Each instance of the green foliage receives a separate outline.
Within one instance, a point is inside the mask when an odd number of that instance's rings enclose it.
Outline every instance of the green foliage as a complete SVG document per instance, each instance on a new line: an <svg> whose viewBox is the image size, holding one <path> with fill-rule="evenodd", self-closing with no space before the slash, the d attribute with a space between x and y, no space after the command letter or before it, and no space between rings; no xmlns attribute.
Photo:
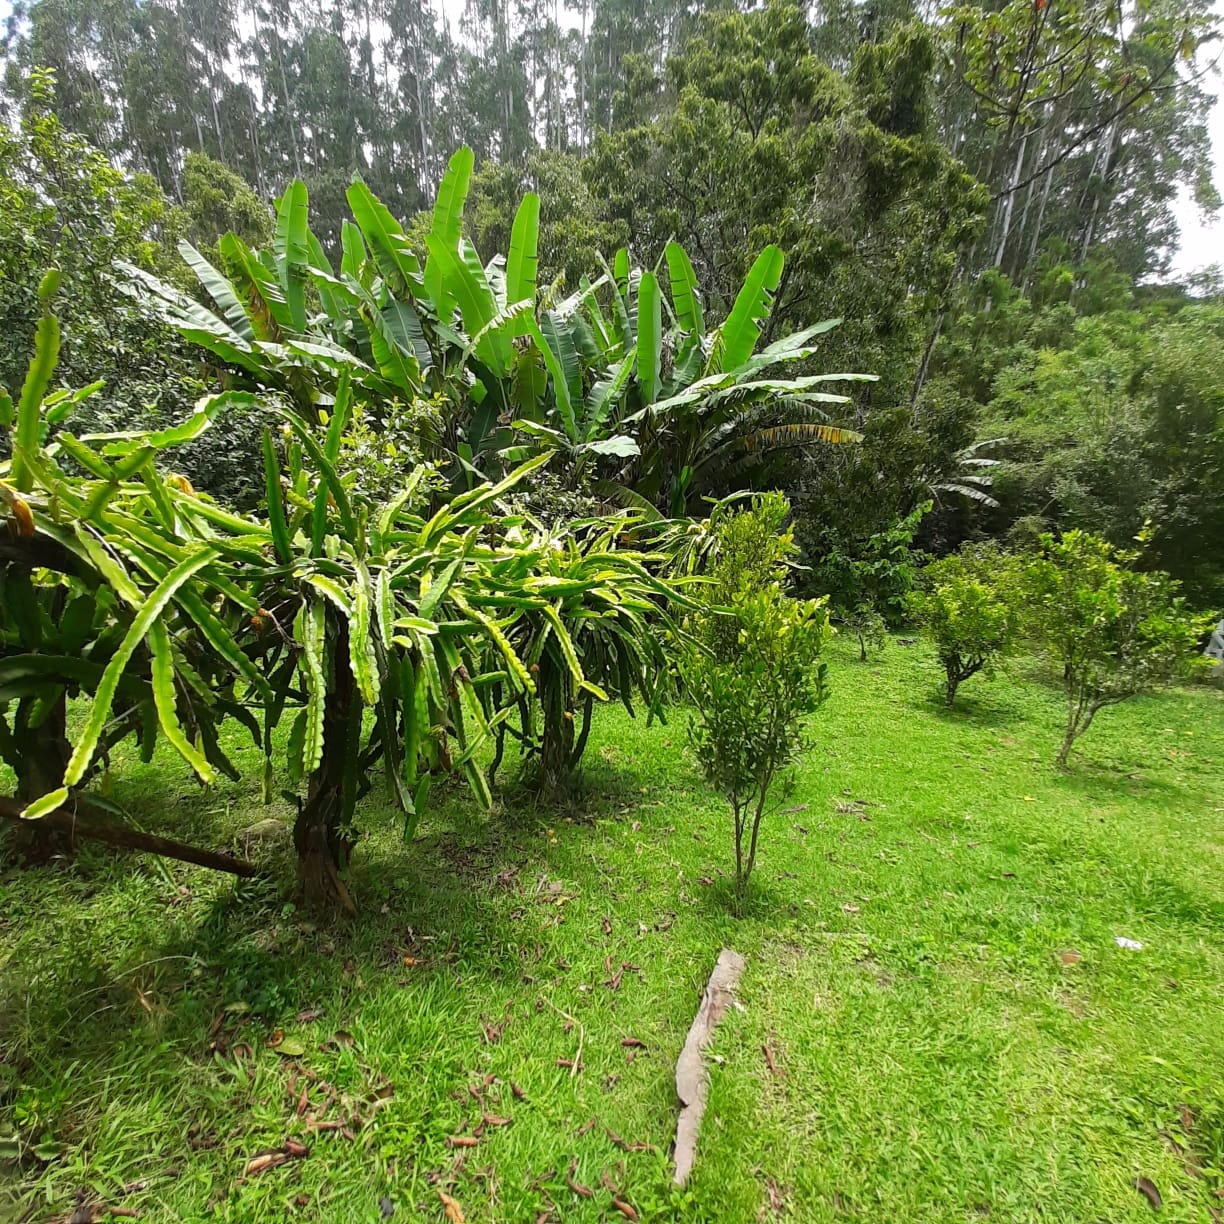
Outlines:
<svg viewBox="0 0 1224 1224"><path fill-rule="evenodd" d="M1015 590L1014 563L994 545L965 545L960 551L930 563L922 572L919 585L909 596L908 605L911 615L931 641L945 674L945 706L952 707L959 684L981 671L989 677L996 663L1014 644L1019 613Z"/></svg>
<svg viewBox="0 0 1224 1224"><path fill-rule="evenodd" d="M174 429L77 438L61 428L75 409L99 389L94 385L77 392L49 391L59 349L59 326L49 304L60 278L52 273L43 281L44 312L37 331L36 349L18 406L3 402L12 460L0 467L0 490L10 515L7 541L0 557L0 699L6 707L0 726L0 755L16 772L18 794L31 818L69 802L119 742L134 734L146 759L162 737L206 785L234 769L219 745L217 727L225 716L256 726L239 703L238 683L258 686L260 680L213 603L230 595L241 546L229 557L199 539L191 529L189 512L173 508L187 482L158 473L153 461L164 448L196 439L239 397L227 392L200 402L196 415ZM88 713L69 733L68 701L87 696Z"/></svg>
<svg viewBox="0 0 1224 1224"><path fill-rule="evenodd" d="M676 632L670 605L688 603L677 585L655 576L667 566L664 552L637 550L631 544L641 525L639 517L623 514L545 529L536 522L529 543L534 569L513 596L516 619L504 622L509 644L530 671L539 705L538 717L520 700L518 728L504 722L499 730L496 763L500 762L506 733L516 738L530 763L538 763L541 786L555 793L564 789L580 766L589 736L594 703L616 697L632 715L639 699L651 719L663 716L669 669L669 642ZM500 684L492 689L495 702L502 701ZM511 606L509 589L503 606ZM581 710L581 728L575 724Z"/></svg>
<svg viewBox="0 0 1224 1224"><path fill-rule="evenodd" d="M858 638L861 660L866 660L868 646L883 647L888 626L896 627L905 621L908 597L918 578L921 554L914 549L914 540L924 516L930 511L932 502L925 502L884 530L871 535L854 551L837 546L821 558L814 568L812 581L815 588L829 597L837 615Z"/></svg>
<svg viewBox="0 0 1224 1224"><path fill-rule="evenodd" d="M471 172L471 151L462 149L452 158L425 241L429 254L422 269L406 232L361 182L348 191L355 224L348 224L338 277L308 228L306 189L295 183L282 201L277 232L267 253L253 252L234 234L221 241L228 276L186 243L181 249L219 313L136 268L129 273L168 323L210 350L244 386L276 388L306 419L317 419L342 376L349 377L362 417L372 426L421 411L422 401L445 404L437 431L422 432L421 457L443 462L453 488L496 477L540 448L561 451L577 487L600 477L615 479L632 499L680 516L707 493L726 493L731 482L762 482L778 463L817 443L852 442L857 432L825 422L826 406L848 404L848 397L825 389L832 383L872 381L870 375L836 374L775 378L773 368L806 360L837 320L826 321L759 347L785 261L777 247L766 247L750 271L726 320L706 330L699 289L686 251L672 242L665 288L654 273L631 267L623 249L605 274L558 303L537 281L541 204L529 194L515 215L508 254L483 263L461 229ZM321 308L306 318L304 287L309 282Z"/></svg>
<svg viewBox="0 0 1224 1224"><path fill-rule="evenodd" d="M102 384L77 413L75 426L80 433L162 429L187 416L207 386L179 339L130 300L115 269L123 262L168 276L178 275L173 243L182 225L202 226L205 241L215 243L219 233L204 216L193 214L195 196L188 196L185 210L173 207L148 175L126 176L85 139L66 130L57 115L56 81L48 72L34 71L15 128L0 128L0 386L16 387L40 319L37 286L45 268L57 267L63 280L57 309L62 318L65 341L59 356L59 376L69 385ZM177 451L176 463L193 484L241 505L254 504L259 433L246 412L234 409L227 431ZM253 205L253 195L245 186L216 224L240 220L244 205ZM196 183L199 164L189 157L191 183Z"/></svg>
<svg viewBox="0 0 1224 1224"><path fill-rule="evenodd" d="M690 743L707 780L726 798L732 809L736 867L735 908L742 910L749 879L755 864L760 826L785 772L810 745L803 722L826 698L825 667L819 657L831 631L823 600L797 601L786 593L786 561L792 550L788 533L777 541L778 526L790 507L777 495L756 499L751 508L734 512L719 526L720 549L709 574L712 580L702 609L690 618L688 628L694 640L679 665L685 690L695 707L689 730ZM754 545L765 547L764 557L750 552Z"/></svg>
<svg viewBox="0 0 1224 1224"><path fill-rule="evenodd" d="M796 552L792 526L787 525L791 507L783 495L774 492L754 495L749 508L733 509L719 517L711 532L712 538L704 559L709 586L705 590L706 603L711 607L733 608L740 601L788 577ZM707 616L702 631L702 640L720 662L730 662L737 656L740 629L734 617Z"/></svg>
<svg viewBox="0 0 1224 1224"><path fill-rule="evenodd" d="M690 251L712 315L727 315L761 247L773 243L786 252L786 267L777 285L774 331L801 328L819 316L841 316L847 322L820 346L825 369L869 369L881 376L880 386L857 388L856 407L863 413L908 399L932 313L955 272L958 252L976 232L985 195L940 144L930 116L933 57L929 33L920 29L891 32L859 53L873 65L847 77L812 53L813 30L798 6L776 3L749 11L711 9L665 69L666 94L654 112L596 139L584 172L602 206L598 215L625 223L634 249L653 261L674 237ZM877 80L899 82L896 99Z"/></svg>
<svg viewBox="0 0 1224 1224"><path fill-rule="evenodd" d="M182 236L196 247L213 263L221 262L216 244L223 235L233 232L248 246L261 248L271 240L273 232L272 214L267 205L241 177L206 153L193 151L184 158L181 207Z"/></svg>
<svg viewBox="0 0 1224 1224"><path fill-rule="evenodd" d="M1056 539L1048 534L1041 537L1042 552L1023 559L1019 579L1025 611L1023 624L1056 668L1060 668L1067 701L1066 730L1056 758L1064 767L1076 740L1088 730L1098 710L1189 675L1196 663L1203 663L1196 644L1207 623L1190 615L1176 583L1164 573L1132 570L1137 554L1116 551L1104 539L1073 530Z"/></svg>
<svg viewBox="0 0 1224 1224"><path fill-rule="evenodd" d="M1222 588L1220 559L1211 542L1224 526L1224 473L1219 452L1224 324L1218 302L1197 302L1174 290L1149 291L1141 300L1117 292L1094 311L1082 293L1074 302L1032 303L1002 277L974 288L971 305L936 361L938 383L986 402L978 436L1001 439L987 453L1003 462L992 469L992 497L999 505L981 510L980 529L1001 537L1021 519L1038 518L1044 530L1057 526L1087 530L1125 548L1144 531L1143 564L1168 570L1198 603L1218 603Z"/></svg>

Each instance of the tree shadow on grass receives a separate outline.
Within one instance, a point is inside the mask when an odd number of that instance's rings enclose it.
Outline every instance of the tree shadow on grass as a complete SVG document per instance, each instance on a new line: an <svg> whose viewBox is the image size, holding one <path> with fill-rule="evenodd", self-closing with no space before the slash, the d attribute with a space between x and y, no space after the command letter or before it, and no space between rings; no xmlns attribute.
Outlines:
<svg viewBox="0 0 1224 1224"><path fill-rule="evenodd" d="M1013 726L1027 721L1025 712L1014 703L993 699L989 696L958 691L954 705L950 707L946 706L942 687L933 687L920 696L914 695L912 707L951 725L970 725L986 727L1004 727Z"/></svg>
<svg viewBox="0 0 1224 1224"><path fill-rule="evenodd" d="M775 921L785 912L788 899L771 880L767 867L758 866L749 880L742 901L737 900L734 871L719 871L709 884L700 884L696 905L697 912L722 920L757 921Z"/></svg>
<svg viewBox="0 0 1224 1224"><path fill-rule="evenodd" d="M1181 881L1147 873L1136 874L1131 864L1118 863L1117 868L1120 878L1127 880L1127 891L1139 914L1199 929L1207 934L1216 935L1224 926L1224 902L1191 892Z"/></svg>
<svg viewBox="0 0 1224 1224"><path fill-rule="evenodd" d="M1053 775L1060 788L1085 800L1096 801L1113 801L1119 799L1141 799L1153 802L1185 805L1190 795L1184 786L1138 770L1124 771L1120 768L1072 755L1067 770L1053 770Z"/></svg>
<svg viewBox="0 0 1224 1224"><path fill-rule="evenodd" d="M9 964L0 978L0 1060L13 1070L0 1093L0 1130L12 1130L15 1094L55 1102L37 1130L73 1149L89 1144L102 1120L89 1112L99 1083L131 1106L144 1090L134 1069L143 1065L163 1083L216 1079L216 1060L255 1059L278 1075L282 1064L268 1049L268 1037L277 1029L300 1035L310 1053L367 1008L429 1008L440 1025L471 1026L486 1007L496 1013L525 970L520 955L548 945L547 919L555 913L552 895L537 895L535 875L516 870L518 842L500 838L479 865L453 871L431 851L396 850L383 838L354 877L363 907L358 917L325 924L287 907L273 881L239 881L158 938L156 924L143 924L153 937L123 944L124 918L114 908L100 913L94 946L26 945L22 963ZM103 890L122 886L124 869L107 853L104 861L74 865ZM132 889L130 908L177 907L175 887L166 886L162 897L151 887ZM159 1167L192 1159L184 1122L184 1151L158 1154ZM15 1168L28 1189L41 1174L41 1167ZM64 894L63 904L89 903L89 898ZM62 1068L74 1066L71 1084L63 1080ZM198 876L180 872L193 885Z"/></svg>

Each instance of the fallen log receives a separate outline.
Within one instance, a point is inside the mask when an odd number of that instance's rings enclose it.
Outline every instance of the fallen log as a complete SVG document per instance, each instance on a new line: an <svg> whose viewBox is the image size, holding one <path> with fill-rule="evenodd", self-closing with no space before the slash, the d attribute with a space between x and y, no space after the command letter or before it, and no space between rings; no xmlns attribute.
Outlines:
<svg viewBox="0 0 1224 1224"><path fill-rule="evenodd" d="M38 823L54 831L65 833L68 837L95 840L134 851L148 853L248 878L258 875L258 870L253 864L224 853L197 848L169 839L106 822L93 815L88 815L62 807L39 818ZM0 819L23 823L21 802L0 796Z"/></svg>
<svg viewBox="0 0 1224 1224"><path fill-rule="evenodd" d="M708 1073L702 1054L733 997L734 990L745 967L744 958L731 949L722 949L706 986L702 1001L676 1064L676 1088L681 1107L677 1125L674 1156L675 1164L675 1185L684 1185L692 1171L698 1134L707 1099L709 1084Z"/></svg>

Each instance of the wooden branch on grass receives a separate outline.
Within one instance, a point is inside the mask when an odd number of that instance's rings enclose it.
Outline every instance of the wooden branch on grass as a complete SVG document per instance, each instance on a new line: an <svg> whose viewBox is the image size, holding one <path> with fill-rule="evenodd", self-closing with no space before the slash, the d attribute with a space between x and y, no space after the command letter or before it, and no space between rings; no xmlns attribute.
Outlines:
<svg viewBox="0 0 1224 1224"><path fill-rule="evenodd" d="M698 1134L708 1095L709 1081L702 1053L733 997L735 988L745 967L744 958L731 949L722 949L703 995L702 1001L676 1065L676 1087L681 1109L677 1124L674 1158L676 1167L675 1184L684 1185L692 1171Z"/></svg>
<svg viewBox="0 0 1224 1224"><path fill-rule="evenodd" d="M150 853L247 878L256 876L259 870L252 864L224 853L196 848L176 841L105 822L92 815L84 815L62 807L32 822L23 821L22 815L23 805L14 799L0 797L0 819L23 823L34 823L66 834L72 838L86 838L140 852Z"/></svg>

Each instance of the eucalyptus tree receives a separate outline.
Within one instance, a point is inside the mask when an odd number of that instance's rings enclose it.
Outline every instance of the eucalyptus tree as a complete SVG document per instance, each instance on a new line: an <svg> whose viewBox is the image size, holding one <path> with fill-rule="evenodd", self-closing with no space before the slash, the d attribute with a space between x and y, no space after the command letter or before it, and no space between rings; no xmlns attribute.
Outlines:
<svg viewBox="0 0 1224 1224"><path fill-rule="evenodd" d="M1151 238L1141 251L1135 274L1146 272L1159 257L1167 201L1179 181L1195 189L1208 205L1214 196L1205 173L1210 157L1204 124L1208 102L1200 83L1206 68L1195 53L1217 35L1212 6L1204 0L1164 0L1127 6L1100 0L1061 0L1047 4L1013 0L1003 5L960 4L950 11L941 31L957 84L944 95L944 123L950 144L992 191L993 220L974 257L977 268L998 267L1016 276L1031 263L1041 243L1054 235L1074 244L1081 264L1109 229L1114 208L1132 204L1136 171L1151 175L1150 190L1138 193L1153 225ZM1155 138L1170 155L1157 169L1143 149Z"/></svg>

